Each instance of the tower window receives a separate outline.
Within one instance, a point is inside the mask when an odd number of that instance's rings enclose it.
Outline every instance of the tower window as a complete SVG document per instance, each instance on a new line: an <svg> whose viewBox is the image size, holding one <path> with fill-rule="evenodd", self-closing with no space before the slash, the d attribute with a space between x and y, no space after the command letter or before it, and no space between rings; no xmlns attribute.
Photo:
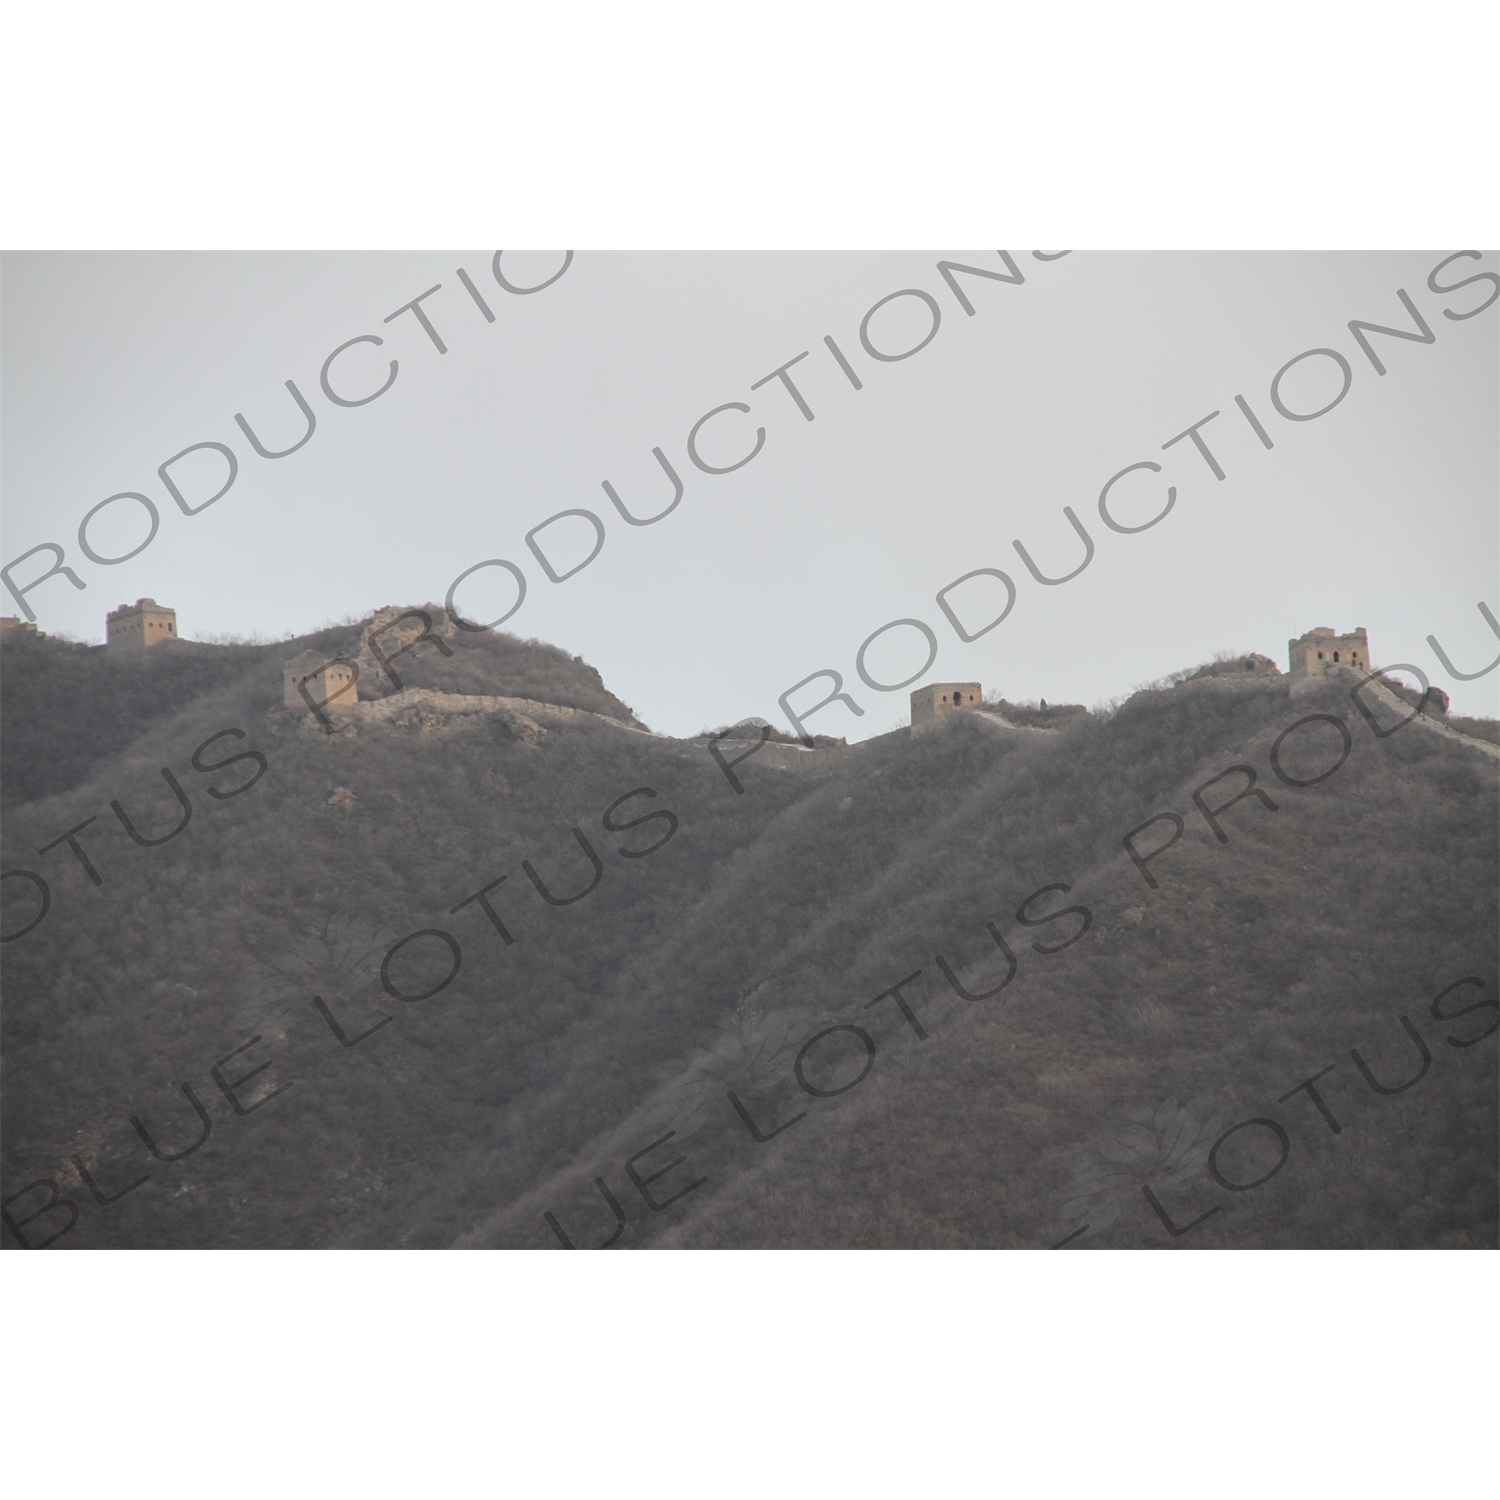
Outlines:
<svg viewBox="0 0 1500 1500"><path fill-rule="evenodd" d="M1339 654L1336 650L1333 653L1333 658L1334 662L1338 662L1339 658Z"/></svg>

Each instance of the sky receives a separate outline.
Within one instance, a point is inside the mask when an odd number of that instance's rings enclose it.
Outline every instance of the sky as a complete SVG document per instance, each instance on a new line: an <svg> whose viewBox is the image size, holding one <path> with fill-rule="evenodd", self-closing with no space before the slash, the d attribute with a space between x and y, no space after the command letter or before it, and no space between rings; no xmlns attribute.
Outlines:
<svg viewBox="0 0 1500 1500"><path fill-rule="evenodd" d="M905 722L913 687L973 680L1010 699L1097 704L1222 651L1265 653L1286 670L1288 640L1315 626L1367 629L1375 663L1419 666L1463 714L1497 715L1500 674L1456 682L1426 642L1434 634L1460 671L1477 672L1500 653L1478 603L1500 614L1496 305L1496 255L1447 260L1458 251L1317 253L937 251L890 253L506 252L496 278L494 252L19 252L0 261L0 545L4 565L54 542L85 588L54 575L24 596L42 630L101 642L107 610L145 595L175 607L183 637L285 637L392 603L442 602L460 573L497 558L521 570L527 593L503 628L577 653L655 730L683 736L755 715L790 729L781 696L817 673L837 673L858 717L819 676L787 700L810 731L861 740ZM83 553L78 530L92 508L120 493L149 498L160 529L134 558L107 565ZM233 450L238 474L222 497L186 516L158 471L174 454L208 441ZM147 507L127 497L96 512L83 537L98 558L123 557L148 536ZM472 623L498 618L516 602L514 574L489 566L460 583L455 606ZM218 449L198 449L167 470L192 508L209 499L228 473ZM1370 333L1382 376L1349 328L1351 319L1414 331L1402 290L1433 334L1430 344ZM286 381L293 380L317 419L307 444L277 460L257 455L235 414L274 452L307 430ZM639 518L657 515L674 495L656 448L683 482L681 503L650 525L627 525L603 485ZM1065 584L1038 583L1014 543L1051 579L1073 572L1086 555L1065 506L1094 544L1091 562ZM38 552L10 572L23 589L53 563ZM948 596L968 643L938 605L938 591L984 568ZM1005 281L938 268L943 260L1019 278ZM405 305L433 288L421 305L446 353ZM1185 431L1216 411L1199 431L1222 477ZM1238 394L1262 424L1270 449L1235 403Z"/></svg>

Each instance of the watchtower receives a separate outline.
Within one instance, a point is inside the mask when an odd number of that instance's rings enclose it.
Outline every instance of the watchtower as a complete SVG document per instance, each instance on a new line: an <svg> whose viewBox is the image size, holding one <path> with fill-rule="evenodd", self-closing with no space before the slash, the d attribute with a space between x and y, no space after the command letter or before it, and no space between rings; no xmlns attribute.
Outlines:
<svg viewBox="0 0 1500 1500"><path fill-rule="evenodd" d="M132 605L122 604L106 616L106 646L111 654L139 656L165 642L177 638L175 609L158 605L153 598L140 598Z"/></svg>
<svg viewBox="0 0 1500 1500"><path fill-rule="evenodd" d="M299 690L299 684L305 684L306 691L318 708L352 711L357 703L357 675L351 664L345 660L331 661L308 649L284 666L284 705L304 711L308 710L308 703Z"/></svg>
<svg viewBox="0 0 1500 1500"><path fill-rule="evenodd" d="M1326 675L1337 667L1346 667L1367 675L1372 669L1365 627L1359 627L1352 634L1338 635L1329 627L1316 627L1298 639L1289 641L1290 678L1294 683L1312 676Z"/></svg>
<svg viewBox="0 0 1500 1500"><path fill-rule="evenodd" d="M914 731L937 723L952 713L978 707L983 701L981 684L975 682L931 684L911 693L911 726Z"/></svg>

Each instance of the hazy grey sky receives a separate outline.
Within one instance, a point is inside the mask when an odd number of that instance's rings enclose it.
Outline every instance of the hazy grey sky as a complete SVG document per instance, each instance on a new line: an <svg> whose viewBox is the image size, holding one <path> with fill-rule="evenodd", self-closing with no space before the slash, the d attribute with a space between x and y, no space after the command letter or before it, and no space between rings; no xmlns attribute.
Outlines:
<svg viewBox="0 0 1500 1500"><path fill-rule="evenodd" d="M489 253L24 253L5 256L0 313L3 562L55 541L87 589L55 576L27 596L41 629L101 641L106 610L145 594L176 607L182 632L287 635L388 603L441 600L458 573L489 558L511 559L528 578L526 601L504 628L580 653L656 729L681 734L754 714L785 724L777 696L821 668L839 671L863 718L835 704L809 719L809 729L862 739L905 715L909 690L875 692L855 672L859 645L887 621L922 619L940 647L923 681L976 679L1014 699L1096 702L1224 649L1264 651L1286 669L1286 640L1315 625L1368 629L1376 663L1415 662L1467 712L1496 714L1500 671L1472 684L1452 681L1425 642L1435 633L1461 670L1476 671L1500 651L1476 604L1497 610L1497 306L1459 320L1496 290L1489 280L1437 294L1427 277L1452 251L1347 254L1011 252L1024 285L958 274L972 317L936 268L942 258L1003 272L995 251L827 254L580 253L546 290L518 297L496 284ZM78 526L93 505L126 490L151 497L161 530L135 559L103 567L80 552ZM1314 421L1279 416L1269 390L1282 365L1311 349L1337 350L1352 372L1346 398ZM884 296L924 291L941 312L936 336L909 359L878 361L861 346L861 320ZM222 499L189 518L175 504L156 470L181 449L209 440L235 451L239 477ZM980 567L1009 574L1018 596L1008 619L973 644L961 643L933 596ZM567 509L590 510L605 527L603 550L572 578L553 584L524 541L529 530ZM886 353L911 347L932 327L928 303L906 295L873 314L868 335ZM1279 395L1290 411L1314 412L1342 387L1337 361L1318 354L1286 374ZM144 508L122 499L91 521L87 540L102 557L126 553L147 535ZM912 675L928 652L918 631L902 627L871 647L866 669L887 684ZM462 586L457 601L470 619L492 619L515 599L508 573L489 568ZM1381 377L1348 328L1351 319L1411 329L1403 288L1436 337L1430 346L1373 333ZM1111 497L1120 524L1148 522L1176 486L1176 507L1151 530L1120 535L1100 520L1100 487L1126 466L1150 460L1163 471L1127 474ZM654 515L672 494L651 449L659 446L686 486L680 506L654 526L625 525L600 485L608 479L637 515ZM561 573L593 545L591 523L574 517L538 537ZM1066 585L1038 585L1012 544L1018 538L1049 577L1071 572L1084 556L1062 509L1070 505L1097 548L1091 565ZM223 459L200 451L172 471L194 505L223 483ZM286 448L306 430L286 380L292 379L317 416L311 441L276 461L257 456L233 418L240 411L268 448ZM991 619L1004 585L981 577L950 601L970 625ZM367 405L340 408L319 387L324 359L360 334L329 375L345 397L373 392L398 360L391 388ZM685 447L695 421L731 401L701 432L700 457L727 467L766 433L760 453L732 474L702 473ZM519 286L551 277L562 254L507 254L500 267ZM449 352L441 354L412 314L382 319L439 283L423 306ZM1161 445L1216 410L1201 433L1227 477L1219 481L1190 440ZM809 423L779 379L751 386L806 350L789 373L816 417ZM1498 268L1488 254L1446 266L1442 286ZM1276 445L1268 451L1234 403L1241 393ZM863 384L856 390L822 341L831 334ZM495 316L488 323L455 273L462 266ZM23 586L51 564L39 553L13 572ZM827 683L797 694L798 707L825 696Z"/></svg>

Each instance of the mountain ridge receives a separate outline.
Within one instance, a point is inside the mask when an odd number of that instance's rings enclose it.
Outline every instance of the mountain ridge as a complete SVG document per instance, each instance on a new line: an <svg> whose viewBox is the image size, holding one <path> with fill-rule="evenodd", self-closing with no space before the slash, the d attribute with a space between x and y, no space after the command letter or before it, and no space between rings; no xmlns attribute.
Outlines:
<svg viewBox="0 0 1500 1500"><path fill-rule="evenodd" d="M15 805L6 816L6 868L46 869L54 904L37 928L6 947L6 1194L49 1180L80 1213L58 1244L561 1244L547 1213L578 1243L599 1243L618 1223L593 1180L603 1179L627 1218L616 1244L1043 1244L1078 1227L1058 1220L1072 1156L1145 1095L1248 1097L1248 1085L1292 1055L1396 1025L1365 991L1380 982L1419 995L1470 974L1494 986L1494 747L1395 724L1403 701L1367 693L1382 738L1339 682L1157 687L1047 733L1008 733L966 715L917 738L901 731L833 753L656 737L588 708L521 735L497 713L459 713L434 733L419 717L445 693L408 654L411 720L349 735L299 726L280 704L279 657L168 710L71 788ZM1270 1243L1493 1243L1493 1045L1453 1050L1434 1032L1457 1101L1448 1132L1391 1144L1397 1197L1459 1141L1453 1201L1406 1221L1351 1208L1325 1223L1310 1191L1254 1232ZM807 1036L828 1024L864 1029L880 1053L867 1081L833 1101L805 1093L790 1061ZM1191 795L1237 763L1252 763L1276 813L1251 796L1223 814L1221 846ZM1188 824L1149 889L1119 840L1164 809ZM658 1211L644 1194L687 1189L689 1165L641 1189L625 1161L672 1129L676 1138L634 1167L642 1180L680 1154L707 1161L709 1181ZM1135 1194L1137 1213L1073 1243L1174 1243ZM959 1001L934 958L978 991L1005 968L989 922L1017 957L1017 979L992 1002ZM1268 758L1276 736L1301 722L1278 762L1294 780L1320 774L1348 733L1352 748L1330 781L1283 786ZM200 1148L170 1164L152 1156L139 1129L180 1151L200 1132L185 1084L213 1122ZM764 1143L751 1136L729 1099L730 1081L754 1121L807 1117ZM955 1090L945 1068L984 1102L980 1124L954 1133ZM89 814L79 839L104 883L95 886L67 844L34 853ZM366 934L360 963L337 958L351 924ZM59 692L51 711L77 729L77 700ZM1193 1233L1211 1240L1236 1220L1224 1210ZM140 848L113 804L160 845ZM402 717L396 694L361 708ZM900 1132L896 1115L948 1122ZM193 808L181 817L163 761ZM1299 997L1324 985L1326 1014Z"/></svg>

